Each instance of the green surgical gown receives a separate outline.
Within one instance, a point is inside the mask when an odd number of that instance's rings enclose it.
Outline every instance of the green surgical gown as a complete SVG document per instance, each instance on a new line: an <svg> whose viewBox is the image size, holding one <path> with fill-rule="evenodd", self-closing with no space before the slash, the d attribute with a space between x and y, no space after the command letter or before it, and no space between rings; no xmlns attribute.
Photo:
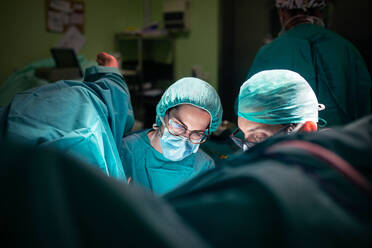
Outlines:
<svg viewBox="0 0 372 248"><path fill-rule="evenodd" d="M371 93L371 79L363 59L357 49L351 43L332 31L318 25L312 24L302 24L294 27L260 49L255 58L248 74L248 78L260 71L272 69L288 69L297 72L306 79L315 92L319 102L325 105L326 109L320 112L319 116L327 121L330 126L335 125L344 124L362 117L370 113L371 103L370 95Z"/></svg>
<svg viewBox="0 0 372 248"><path fill-rule="evenodd" d="M51 147L80 158L89 163L98 167L109 176L122 180L126 180L118 150L120 146L122 137L130 130L134 122L133 112L131 107L129 91L127 86L118 70L114 68L97 66L87 69L83 82L70 80L60 81L26 91L16 95L8 107L8 111L5 122L5 138L12 139L28 144Z"/></svg>
<svg viewBox="0 0 372 248"><path fill-rule="evenodd" d="M134 183L149 189L156 194L162 194L167 192L179 185L187 181L202 172L214 167L214 160L201 150L201 149L180 161L171 161L166 158L159 152L152 147L147 135L150 130L143 130L123 138L122 144L121 155L125 172L128 178L131 177Z"/></svg>

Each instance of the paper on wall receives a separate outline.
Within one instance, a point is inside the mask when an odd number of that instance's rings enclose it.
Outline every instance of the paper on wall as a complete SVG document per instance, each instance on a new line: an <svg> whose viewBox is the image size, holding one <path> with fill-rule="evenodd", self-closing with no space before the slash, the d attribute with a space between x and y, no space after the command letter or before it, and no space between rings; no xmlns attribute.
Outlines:
<svg viewBox="0 0 372 248"><path fill-rule="evenodd" d="M51 7L56 10L58 10L64 12L70 12L72 11L70 6L70 2L61 0L52 0L50 3L50 7Z"/></svg>
<svg viewBox="0 0 372 248"><path fill-rule="evenodd" d="M72 9L73 8L75 10L77 10L82 11L83 9L83 4L79 3L73 3Z"/></svg>
<svg viewBox="0 0 372 248"><path fill-rule="evenodd" d="M65 25L69 24L69 20L70 18L68 13L66 12L61 12L64 25Z"/></svg>
<svg viewBox="0 0 372 248"><path fill-rule="evenodd" d="M52 31L59 32L63 32L64 26L64 17L63 13L59 12L52 11L48 11L48 29Z"/></svg>
<svg viewBox="0 0 372 248"><path fill-rule="evenodd" d="M84 15L80 13L73 13L70 15L69 22L71 24L83 24L84 22Z"/></svg>

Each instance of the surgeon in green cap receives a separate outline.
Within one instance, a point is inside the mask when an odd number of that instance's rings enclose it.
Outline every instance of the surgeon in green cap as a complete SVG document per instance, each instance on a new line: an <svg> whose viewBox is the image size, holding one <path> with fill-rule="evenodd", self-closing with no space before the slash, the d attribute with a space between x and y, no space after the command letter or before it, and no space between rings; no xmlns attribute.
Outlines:
<svg viewBox="0 0 372 248"><path fill-rule="evenodd" d="M121 156L128 181L146 188L159 195L167 192L203 171L207 170L214 167L214 160L202 151L199 147L201 143L205 142L208 136L217 129L220 124L222 117L222 108L219 96L214 88L206 82L197 78L187 77L177 81L168 88L164 93L156 108L157 117L154 125L152 129L143 130L123 138L122 143Z"/></svg>
<svg viewBox="0 0 372 248"><path fill-rule="evenodd" d="M297 73L289 70L267 70L255 74L241 86L238 99L238 129L231 135L232 141L244 150L246 150L274 135L295 133L299 131L308 132L312 132L317 130L318 116L318 111L324 109L324 105L319 104L314 92L305 79Z"/></svg>
<svg viewBox="0 0 372 248"><path fill-rule="evenodd" d="M339 35L326 28L325 20L327 13L327 0L274 0L277 10L282 29L278 37L261 48L258 52L249 70L247 78L263 70L280 69L286 69L294 71L304 77L313 89L319 101L328 107L320 113L320 117L326 120L329 127L348 123L369 114L371 110L371 82L370 75L363 59L359 52L353 44Z"/></svg>

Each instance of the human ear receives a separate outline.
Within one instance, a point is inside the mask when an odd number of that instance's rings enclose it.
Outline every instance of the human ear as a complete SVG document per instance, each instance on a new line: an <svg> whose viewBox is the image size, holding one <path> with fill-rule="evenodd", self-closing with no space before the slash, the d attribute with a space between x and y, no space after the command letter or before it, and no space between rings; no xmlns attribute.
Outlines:
<svg viewBox="0 0 372 248"><path fill-rule="evenodd" d="M300 130L301 132L305 132L308 133L317 131L317 124L311 121L306 121L303 126L302 126Z"/></svg>

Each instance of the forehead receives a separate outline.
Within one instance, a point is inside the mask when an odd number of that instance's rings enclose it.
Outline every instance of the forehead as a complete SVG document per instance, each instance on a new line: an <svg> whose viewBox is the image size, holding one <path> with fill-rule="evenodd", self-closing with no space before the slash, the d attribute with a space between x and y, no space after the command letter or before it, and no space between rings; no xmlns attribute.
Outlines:
<svg viewBox="0 0 372 248"><path fill-rule="evenodd" d="M241 130L244 130L258 128L263 128L267 125L266 124L255 122L248 120L242 117L238 117L238 125Z"/></svg>
<svg viewBox="0 0 372 248"><path fill-rule="evenodd" d="M197 107L187 104L182 104L184 105L180 105L175 108L171 109L169 112L170 117L178 119L180 121L187 126L188 129L193 130L205 130L209 125L211 118L210 119L210 114L206 111Z"/></svg>
<svg viewBox="0 0 372 248"><path fill-rule="evenodd" d="M271 133L274 132L278 131L279 129L283 127L283 125L279 124L267 124L250 121L242 117L238 117L238 126L241 131L245 133L249 133L257 131L263 131Z"/></svg>
<svg viewBox="0 0 372 248"><path fill-rule="evenodd" d="M264 131L270 131L275 130L281 127L281 125L275 125L267 124L256 122L251 121L246 119L242 117L238 117L238 125L239 129L245 133L247 133L261 130Z"/></svg>

